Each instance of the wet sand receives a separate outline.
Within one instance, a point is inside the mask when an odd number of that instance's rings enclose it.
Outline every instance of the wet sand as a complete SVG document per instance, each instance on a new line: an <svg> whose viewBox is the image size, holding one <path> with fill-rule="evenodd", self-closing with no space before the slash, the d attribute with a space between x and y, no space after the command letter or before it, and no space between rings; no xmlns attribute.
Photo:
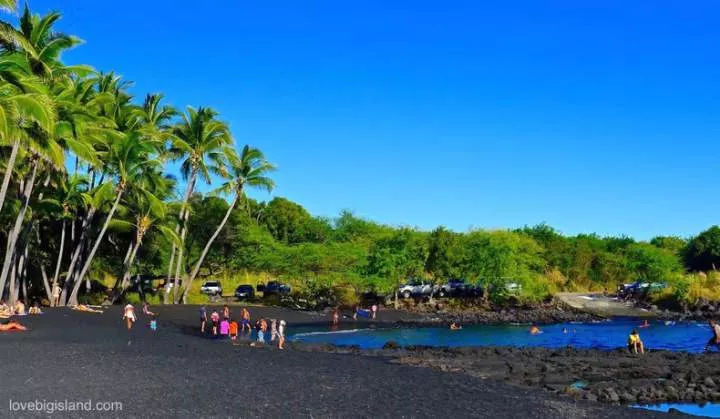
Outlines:
<svg viewBox="0 0 720 419"><path fill-rule="evenodd" d="M136 326L129 332L123 328L120 307L113 307L103 314L83 313L54 308L39 316L28 316L20 320L31 329L24 333L0 334L0 357L3 361L3 378L0 383L0 417L48 416L46 413L10 412L9 401L86 401L120 401L123 405L123 411L82 413L83 417L340 417L532 417L595 418L668 417L664 414L574 399L540 390L484 379L465 373L447 373L431 368L417 368L387 356L361 356L293 349L282 351L270 347L254 348L244 342L234 347L229 341L202 337L197 331L198 307L153 307L159 314L159 331L151 332L142 313ZM252 308L253 315L285 319L292 326L328 321L325 316L272 308ZM53 417L74 416L59 411Z"/></svg>

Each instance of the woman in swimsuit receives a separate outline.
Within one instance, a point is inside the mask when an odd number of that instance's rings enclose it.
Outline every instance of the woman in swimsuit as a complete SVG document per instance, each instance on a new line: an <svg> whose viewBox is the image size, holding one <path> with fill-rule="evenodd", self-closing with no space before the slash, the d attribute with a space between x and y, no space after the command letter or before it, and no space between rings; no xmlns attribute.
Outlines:
<svg viewBox="0 0 720 419"><path fill-rule="evenodd" d="M126 326L128 330L130 330L136 320L136 317L134 311L134 306L131 304L127 304L124 308L124 313L123 318L126 322Z"/></svg>

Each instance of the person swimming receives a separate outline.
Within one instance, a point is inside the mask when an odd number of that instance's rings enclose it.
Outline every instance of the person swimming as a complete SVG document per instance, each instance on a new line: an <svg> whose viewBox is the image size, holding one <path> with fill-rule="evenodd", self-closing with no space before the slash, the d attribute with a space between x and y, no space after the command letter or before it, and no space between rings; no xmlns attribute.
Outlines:
<svg viewBox="0 0 720 419"><path fill-rule="evenodd" d="M642 328L646 328L651 326L650 325L648 321L649 320L644 320L644 322L638 327Z"/></svg>
<svg viewBox="0 0 720 419"><path fill-rule="evenodd" d="M455 322L452 322L449 327L451 331L452 330L454 331L458 330L461 330L462 328L463 327Z"/></svg>
<svg viewBox="0 0 720 419"><path fill-rule="evenodd" d="M534 323L533 323L529 330L529 331L531 335L535 335L541 333L541 331L539 327Z"/></svg>
<svg viewBox="0 0 720 419"><path fill-rule="evenodd" d="M644 354L644 345L637 330L634 328L628 338L628 348L631 353L636 353Z"/></svg>

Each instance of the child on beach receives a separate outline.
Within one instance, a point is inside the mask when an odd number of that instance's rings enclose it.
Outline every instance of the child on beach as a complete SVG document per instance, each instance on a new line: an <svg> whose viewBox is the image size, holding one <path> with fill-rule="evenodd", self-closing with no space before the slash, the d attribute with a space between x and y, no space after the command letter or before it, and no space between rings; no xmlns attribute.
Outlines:
<svg viewBox="0 0 720 419"><path fill-rule="evenodd" d="M217 335L218 333L219 319L219 315L217 311L213 311L211 315L212 331L213 335Z"/></svg>
<svg viewBox="0 0 720 419"><path fill-rule="evenodd" d="M230 310L228 306L226 304L223 309L223 318L227 320L231 319L230 318Z"/></svg>
<svg viewBox="0 0 720 419"><path fill-rule="evenodd" d="M157 331L157 321L155 317L153 316L150 322L149 326L152 331Z"/></svg>
<svg viewBox="0 0 720 419"><path fill-rule="evenodd" d="M151 311L150 312L149 304L146 302L144 302L143 305L143 314L151 317L155 315L156 314Z"/></svg>
<svg viewBox="0 0 720 419"><path fill-rule="evenodd" d="M127 304L124 308L124 312L123 319L125 320L127 329L130 330L136 320L136 316L134 312L134 306L131 304Z"/></svg>
<svg viewBox="0 0 720 419"><path fill-rule="evenodd" d="M207 315L205 306L202 306L200 309L201 332L202 333L204 333L207 320Z"/></svg>
<svg viewBox="0 0 720 419"><path fill-rule="evenodd" d="M278 330L278 334L279 340L278 345L278 349L284 349L285 337L285 331L286 323L284 320L280 320Z"/></svg>
<svg viewBox="0 0 720 419"><path fill-rule="evenodd" d="M26 314L25 310L25 306L23 302L20 300L18 300L15 305L15 315L24 315Z"/></svg>
<svg viewBox="0 0 720 419"><path fill-rule="evenodd" d="M235 320L231 320L229 326L229 333L230 337L233 341L237 339L238 331L238 324Z"/></svg>
<svg viewBox="0 0 720 419"><path fill-rule="evenodd" d="M228 320L228 319L223 319L220 323L220 335L224 337L228 337L230 324Z"/></svg>

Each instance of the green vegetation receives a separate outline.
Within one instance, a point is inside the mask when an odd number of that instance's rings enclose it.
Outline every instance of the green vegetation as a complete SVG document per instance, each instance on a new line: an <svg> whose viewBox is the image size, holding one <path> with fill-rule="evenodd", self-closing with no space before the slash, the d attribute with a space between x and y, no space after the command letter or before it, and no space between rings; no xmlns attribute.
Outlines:
<svg viewBox="0 0 720 419"><path fill-rule="evenodd" d="M513 230L454 232L441 227L429 232L378 224L344 212L334 219L314 217L299 204L280 197L262 203L244 195L247 188L272 189L273 181L268 177L273 168L258 149L248 146L235 150L230 129L210 107L187 108L182 113L164 104L162 94L150 94L138 102L128 93L129 83L112 73L98 72L88 66L66 66L61 59L62 52L81 43L79 39L52 29L61 15L35 16L26 7L17 27L4 22L0 37L0 212L0 261L0 298L48 298L56 284L63 288L60 304L92 301L147 298L155 302L200 301L199 278L219 279L228 294L239 284L256 285L276 278L290 284L300 297L332 294L347 304L355 303L364 291L392 295L410 277L437 284L456 277L492 290L492 298L503 298L509 283L518 284L519 297L535 301L561 291L613 290L617 285L638 280L670 284L657 298L687 303L700 299L720 300L720 227L713 227L693 238L659 237L643 243L627 237L564 236L545 224ZM152 276L167 288L141 295L129 292L137 275ZM169 162L179 162L182 181L171 176L166 168ZM212 184L214 192L205 195L198 193L198 183ZM15 9L15 1L4 1L0 8Z"/></svg>

